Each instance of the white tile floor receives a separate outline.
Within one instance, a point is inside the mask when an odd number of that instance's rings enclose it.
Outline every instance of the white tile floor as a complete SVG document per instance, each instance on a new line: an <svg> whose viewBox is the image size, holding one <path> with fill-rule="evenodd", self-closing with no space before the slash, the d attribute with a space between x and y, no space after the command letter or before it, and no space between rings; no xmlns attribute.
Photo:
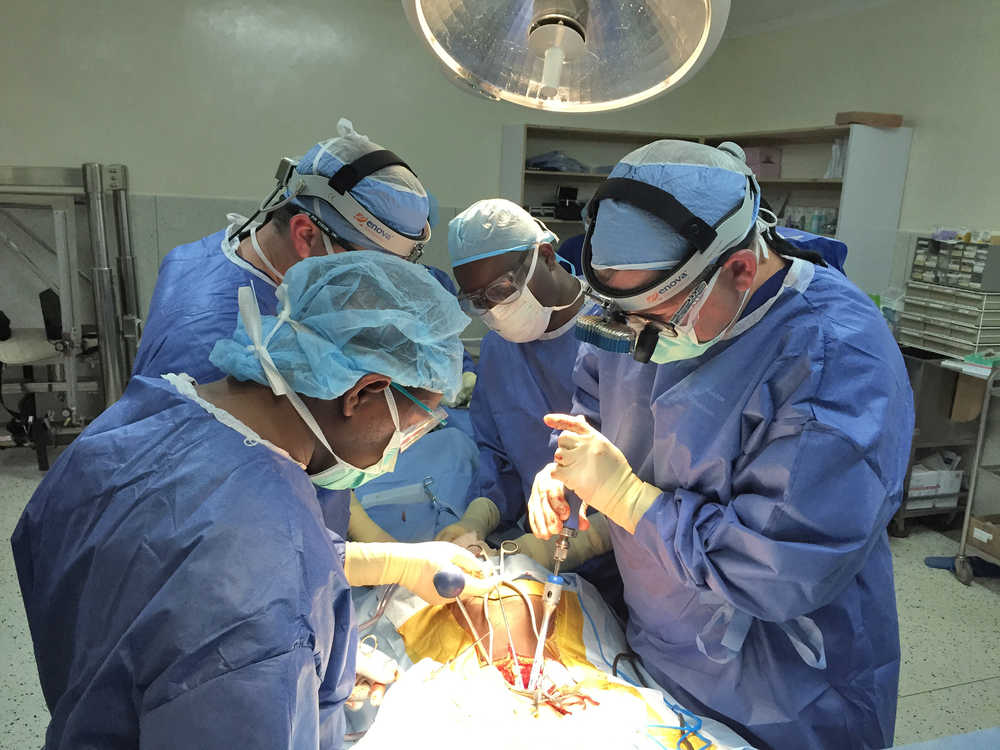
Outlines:
<svg viewBox="0 0 1000 750"><path fill-rule="evenodd" d="M917 526L907 539L892 539L903 658L895 742L900 745L1000 725L1000 580L976 581L969 587L962 586L950 573L925 567L924 556L954 554L958 542L934 531ZM24 615L8 540L24 506L41 477L35 466L33 453L26 450L0 451L0 664L0 750L18 750L42 745L48 714L37 682L31 641Z"/></svg>

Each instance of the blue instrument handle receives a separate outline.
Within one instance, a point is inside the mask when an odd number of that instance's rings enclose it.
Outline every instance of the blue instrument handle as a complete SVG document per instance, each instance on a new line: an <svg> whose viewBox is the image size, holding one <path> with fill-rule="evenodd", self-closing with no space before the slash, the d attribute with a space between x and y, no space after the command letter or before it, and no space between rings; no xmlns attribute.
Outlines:
<svg viewBox="0 0 1000 750"><path fill-rule="evenodd" d="M448 566L439 570L434 575L432 580L435 588L439 595L445 598L455 598L459 596L464 589L465 583L465 577L461 570L453 566Z"/></svg>
<svg viewBox="0 0 1000 750"><path fill-rule="evenodd" d="M575 493L566 488L564 495L565 499L570 507L570 516L562 523L567 529L579 530L579 513L582 502L580 498Z"/></svg>

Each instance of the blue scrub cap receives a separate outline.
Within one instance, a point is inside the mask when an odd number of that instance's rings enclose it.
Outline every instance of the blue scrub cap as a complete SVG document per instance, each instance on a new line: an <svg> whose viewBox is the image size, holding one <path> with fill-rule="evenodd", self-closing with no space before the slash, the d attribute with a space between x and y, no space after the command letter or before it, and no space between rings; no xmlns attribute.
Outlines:
<svg viewBox="0 0 1000 750"><path fill-rule="evenodd" d="M430 205L427 192L414 174L404 167L393 165L377 171L361 180L348 191L358 202L393 229L405 235L420 236L428 220ZM299 159L296 171L304 175L315 174L330 178L343 166L369 153L384 148L355 131L352 122L342 117L337 124L339 136L320 142ZM315 213L342 239L361 249L383 250L351 225L349 221L322 199L303 197L293 199L290 203L301 209Z"/></svg>
<svg viewBox="0 0 1000 750"><path fill-rule="evenodd" d="M453 267L501 254L529 249L540 243L555 243L559 238L521 207L507 199L488 199L475 202L449 222L448 249Z"/></svg>
<svg viewBox="0 0 1000 750"><path fill-rule="evenodd" d="M747 186L747 176L752 174L741 148L732 142L723 143L718 148L685 141L659 140L627 154L614 168L608 177L627 178L647 183L670 193L696 216L713 225L742 202ZM599 269L671 269L679 265L691 252L690 244L662 220L632 205L611 199L601 202L592 238L592 267ZM759 208L759 197L754 205L754 220Z"/></svg>
<svg viewBox="0 0 1000 750"><path fill-rule="evenodd" d="M458 335L470 323L455 299L424 267L382 252L360 251L305 259L290 267L278 289L279 316L261 316L264 345L282 376L296 393L326 400L338 398L367 373L385 374L400 385L431 390L453 399L461 384L463 350ZM232 337L218 340L209 359L218 368L240 380L251 380L268 386L268 379L248 336L242 314Z"/></svg>

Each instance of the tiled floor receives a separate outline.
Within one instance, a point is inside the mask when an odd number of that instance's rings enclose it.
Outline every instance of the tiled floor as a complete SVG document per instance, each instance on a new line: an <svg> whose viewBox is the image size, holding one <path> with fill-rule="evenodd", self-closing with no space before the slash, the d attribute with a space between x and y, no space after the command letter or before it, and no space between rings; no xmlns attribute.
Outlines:
<svg viewBox="0 0 1000 750"><path fill-rule="evenodd" d="M1000 580L977 580L969 587L962 586L949 572L927 568L923 563L924 556L954 554L958 543L942 534L917 526L907 539L892 539L903 658L896 735L898 745L1000 725ZM48 716L37 681L31 642L22 606L8 540L23 507L40 479L31 451L19 450L0 451L0 661L0 750L20 750L41 745Z"/></svg>
<svg viewBox="0 0 1000 750"><path fill-rule="evenodd" d="M896 730L896 744L917 742L944 735L983 729L1000 725L1000 579L976 579L969 588L959 583L950 572L928 568L923 563L923 557L953 555L958 547L957 534L948 534L955 539L916 525L908 538L892 540L903 663L901 671Z"/></svg>

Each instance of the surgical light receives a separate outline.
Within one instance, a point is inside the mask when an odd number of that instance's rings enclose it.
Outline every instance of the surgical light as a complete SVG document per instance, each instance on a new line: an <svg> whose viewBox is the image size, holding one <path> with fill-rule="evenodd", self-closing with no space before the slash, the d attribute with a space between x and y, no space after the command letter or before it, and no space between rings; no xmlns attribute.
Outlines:
<svg viewBox="0 0 1000 750"><path fill-rule="evenodd" d="M730 0L402 0L409 22L455 83L491 99L508 101L526 107L561 112L587 112L611 110L637 105L683 83L695 74L715 50L721 38L729 14Z"/></svg>

